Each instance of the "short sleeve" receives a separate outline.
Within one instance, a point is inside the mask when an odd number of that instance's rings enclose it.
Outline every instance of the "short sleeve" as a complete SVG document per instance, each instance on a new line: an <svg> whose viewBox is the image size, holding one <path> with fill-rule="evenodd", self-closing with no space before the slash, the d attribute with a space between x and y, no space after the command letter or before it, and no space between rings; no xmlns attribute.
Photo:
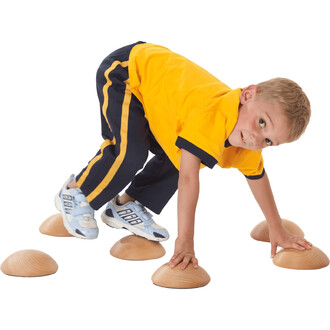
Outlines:
<svg viewBox="0 0 330 330"><path fill-rule="evenodd" d="M197 157L201 159L201 163L209 167L209 168L213 168L217 163L217 160L212 156L203 150L187 140L179 136L176 142L176 146L181 149L184 149L195 155Z"/></svg>
<svg viewBox="0 0 330 330"><path fill-rule="evenodd" d="M248 151L250 152L245 155L249 158L248 166L244 168L239 168L240 172L248 179L252 180L256 180L261 178L264 176L265 172L263 158L261 154L261 151Z"/></svg>
<svg viewBox="0 0 330 330"><path fill-rule="evenodd" d="M249 175L251 176L245 175L246 178L252 180L256 180L260 179L264 176L265 172L265 171L264 167L261 173L262 174L256 175Z"/></svg>
<svg viewBox="0 0 330 330"><path fill-rule="evenodd" d="M196 113L188 118L182 125L178 133L178 136L175 144L178 148L182 148L190 152L201 159L202 164L212 168L217 164L220 156L220 146L224 146L225 140L225 130L223 126L225 121L217 111L203 111L205 112Z"/></svg>

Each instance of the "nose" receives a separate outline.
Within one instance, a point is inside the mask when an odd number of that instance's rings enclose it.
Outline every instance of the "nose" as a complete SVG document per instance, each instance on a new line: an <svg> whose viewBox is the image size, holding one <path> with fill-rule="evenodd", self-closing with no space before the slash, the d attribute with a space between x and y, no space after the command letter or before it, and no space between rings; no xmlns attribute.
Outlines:
<svg viewBox="0 0 330 330"><path fill-rule="evenodd" d="M263 138L262 134L261 134L257 132L254 132L250 134L250 140L251 146L252 146L256 149L260 149L262 147L262 143L264 138Z"/></svg>

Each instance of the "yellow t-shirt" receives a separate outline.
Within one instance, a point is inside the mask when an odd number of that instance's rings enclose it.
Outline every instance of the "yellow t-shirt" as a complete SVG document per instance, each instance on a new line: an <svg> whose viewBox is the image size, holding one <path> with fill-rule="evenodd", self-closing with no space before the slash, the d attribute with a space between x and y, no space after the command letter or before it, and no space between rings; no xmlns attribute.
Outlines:
<svg viewBox="0 0 330 330"><path fill-rule="evenodd" d="M176 168L180 169L181 148L185 149L201 159L201 167L207 166L211 168L216 164L224 168L234 167L239 169L243 174L251 178L257 178L263 175L263 160L260 151L254 151L233 147L226 147L225 144L237 121L238 116L239 100L241 89L231 89L208 72L196 64L164 47L148 43L135 45L130 54L128 67L130 83L132 92L142 103L152 133L169 158Z"/></svg>

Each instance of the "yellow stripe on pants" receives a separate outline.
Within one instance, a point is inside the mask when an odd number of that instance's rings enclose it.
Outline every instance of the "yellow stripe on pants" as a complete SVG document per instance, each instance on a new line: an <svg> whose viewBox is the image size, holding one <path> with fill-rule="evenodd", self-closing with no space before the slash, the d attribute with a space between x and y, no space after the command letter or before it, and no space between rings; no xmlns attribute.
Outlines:
<svg viewBox="0 0 330 330"><path fill-rule="evenodd" d="M104 101L102 107L102 113L112 133L112 130L110 124L106 115L106 112L108 108L109 99L108 98L108 88L112 85L112 81L109 78L109 74L119 65L121 65L123 67L127 67L128 65L128 61L121 62L117 61L114 61L110 67L105 71L104 75L106 79L107 82L106 83L103 87L103 91ZM114 145L115 143L116 145L116 141L114 136L112 141Z"/></svg>
<svg viewBox="0 0 330 330"><path fill-rule="evenodd" d="M108 139L104 141L101 146L101 153L93 158L89 163L86 169L77 182L78 187L81 187L85 180L89 174L93 166L97 161L103 157L103 151L107 146L112 145L112 141Z"/></svg>
<svg viewBox="0 0 330 330"><path fill-rule="evenodd" d="M112 84L112 82L109 77L110 73L119 65L123 67L127 67L128 65L128 61L121 62L117 60L113 62L109 68L105 71L104 75L106 79L106 83L103 87L103 98L102 113L108 125L111 132L112 132L112 130L106 114L109 102L108 90L109 88ZM102 158L103 154L103 149L109 145L114 145L116 144L116 140L114 136L112 140L109 139L105 140L101 146L101 154L93 158L89 163L86 169L79 179L77 183L78 187L81 187L85 181L91 170L93 166L98 160Z"/></svg>
<svg viewBox="0 0 330 330"><path fill-rule="evenodd" d="M128 122L129 112L129 108L131 100L132 94L130 88L129 79L125 81L126 86L124 100L122 106L121 126L120 133L121 139L120 148L120 152L110 169L104 178L98 186L86 197L88 202L90 202L98 196L109 184L117 172L121 165L125 157L127 149Z"/></svg>

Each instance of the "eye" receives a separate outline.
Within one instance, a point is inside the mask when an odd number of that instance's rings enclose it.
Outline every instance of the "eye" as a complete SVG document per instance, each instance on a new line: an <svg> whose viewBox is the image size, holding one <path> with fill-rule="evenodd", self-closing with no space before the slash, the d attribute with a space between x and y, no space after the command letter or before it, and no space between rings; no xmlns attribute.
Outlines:
<svg viewBox="0 0 330 330"><path fill-rule="evenodd" d="M267 146L271 146L272 145L272 141L267 138L266 137L265 141L267 145Z"/></svg>
<svg viewBox="0 0 330 330"><path fill-rule="evenodd" d="M266 126L266 122L262 119L260 119L259 122L260 127L264 128Z"/></svg>

